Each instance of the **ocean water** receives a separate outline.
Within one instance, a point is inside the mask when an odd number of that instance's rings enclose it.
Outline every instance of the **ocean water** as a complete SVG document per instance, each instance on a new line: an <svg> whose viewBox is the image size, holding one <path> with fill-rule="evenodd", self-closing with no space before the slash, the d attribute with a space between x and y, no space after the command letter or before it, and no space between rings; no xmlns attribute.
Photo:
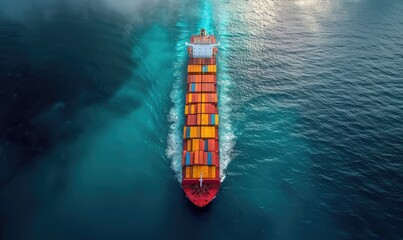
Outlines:
<svg viewBox="0 0 403 240"><path fill-rule="evenodd" d="M399 0L288 0L257 0L251 1L217 0L125 1L1 0L0 5L0 239L246 239L403 239L403 2ZM216 199L205 209L197 209L185 198L180 186L181 138L187 57L185 42L203 26L221 41L218 64L219 72L220 150L222 173L222 187Z"/></svg>

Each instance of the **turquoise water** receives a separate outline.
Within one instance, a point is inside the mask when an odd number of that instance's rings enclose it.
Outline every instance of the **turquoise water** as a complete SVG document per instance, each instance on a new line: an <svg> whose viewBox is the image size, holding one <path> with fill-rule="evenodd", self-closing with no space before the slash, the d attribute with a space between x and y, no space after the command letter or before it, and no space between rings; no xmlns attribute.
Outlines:
<svg viewBox="0 0 403 240"><path fill-rule="evenodd" d="M0 1L0 235L2 239L315 239L403 239L402 185L403 127L403 2L397 0L377 1L325 1L321 0L263 1L180 1L100 1L97 5L90 1L6 1ZM205 209L197 209L185 198L180 187L181 130L183 117L187 55L185 42L203 26L220 40L218 67L219 71L220 150L222 173L222 187L216 199Z"/></svg>

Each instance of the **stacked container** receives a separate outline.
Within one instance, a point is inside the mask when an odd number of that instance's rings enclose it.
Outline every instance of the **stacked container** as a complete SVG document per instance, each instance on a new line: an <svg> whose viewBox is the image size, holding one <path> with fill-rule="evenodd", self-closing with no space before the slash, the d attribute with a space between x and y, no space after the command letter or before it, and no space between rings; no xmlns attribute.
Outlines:
<svg viewBox="0 0 403 240"><path fill-rule="evenodd" d="M219 179L219 165L218 142L218 130L219 118L217 105L218 101L217 93L216 70L216 58L193 58L189 60L189 64L187 68L188 72L185 112L185 124L183 134L184 144L182 160L183 170L183 179Z"/></svg>

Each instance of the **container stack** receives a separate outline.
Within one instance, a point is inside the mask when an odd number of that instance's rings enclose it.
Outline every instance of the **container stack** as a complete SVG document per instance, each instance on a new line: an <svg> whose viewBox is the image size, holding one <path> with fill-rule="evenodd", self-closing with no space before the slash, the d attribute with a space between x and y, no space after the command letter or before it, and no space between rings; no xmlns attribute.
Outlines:
<svg viewBox="0 0 403 240"><path fill-rule="evenodd" d="M217 87L216 74L217 70L215 58L190 58L187 70L188 73L185 111L185 121L183 135L183 152L182 157L183 175L183 179L219 179L218 127L219 119L217 104L218 100L217 93Z"/></svg>

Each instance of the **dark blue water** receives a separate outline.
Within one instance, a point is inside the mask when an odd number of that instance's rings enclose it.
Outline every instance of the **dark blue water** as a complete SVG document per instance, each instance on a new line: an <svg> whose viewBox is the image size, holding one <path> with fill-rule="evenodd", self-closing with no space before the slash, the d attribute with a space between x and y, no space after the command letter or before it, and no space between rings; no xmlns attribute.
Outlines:
<svg viewBox="0 0 403 240"><path fill-rule="evenodd" d="M403 1L347 0L236 1L230 0L182 1L124 1L0 0L0 239L334 239L403 239ZM223 182L218 196L208 208L200 210L192 206L184 196L179 184L180 174L181 131L187 56L185 42L202 27L216 35L221 43L219 57L220 129Z"/></svg>

